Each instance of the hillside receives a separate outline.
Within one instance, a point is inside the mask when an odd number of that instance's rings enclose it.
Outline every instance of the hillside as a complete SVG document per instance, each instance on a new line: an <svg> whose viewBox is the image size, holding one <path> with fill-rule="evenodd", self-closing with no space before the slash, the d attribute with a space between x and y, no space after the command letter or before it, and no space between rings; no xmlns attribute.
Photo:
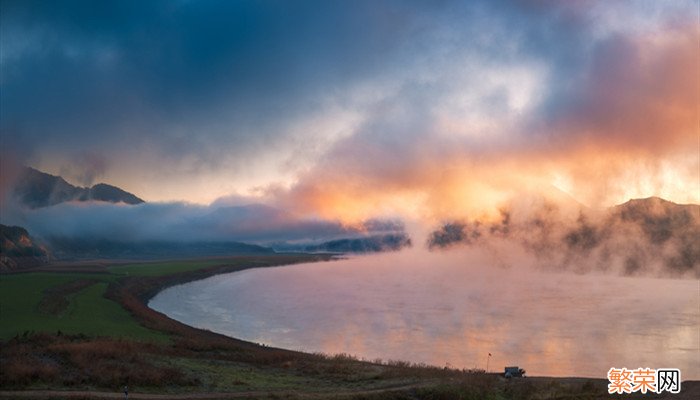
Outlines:
<svg viewBox="0 0 700 400"><path fill-rule="evenodd" d="M398 251L405 247L411 247L411 239L404 233L391 233L393 234L375 235L367 237L336 239L318 244L300 246L303 252L324 252L347 253L369 253L391 251Z"/></svg>
<svg viewBox="0 0 700 400"><path fill-rule="evenodd" d="M700 205L691 204L685 205L678 204L656 197L652 197L644 199L634 199L612 208L612 219L622 222L626 222L638 225L643 230L649 241L659 244L663 243L674 237L684 236L697 232L698 225L700 225Z"/></svg>
<svg viewBox="0 0 700 400"><path fill-rule="evenodd" d="M502 217L500 222L473 220L449 221L432 232L428 240L429 249L437 250L460 246L479 246L510 251L515 244L536 257L538 264L557 269L569 269L581 273L593 270L613 271L623 275L680 276L700 277L700 205L688 204L678 204L655 197L635 199L599 212L582 207L573 215L564 211L554 203L546 203L528 208L518 208L514 207L502 209Z"/></svg>
<svg viewBox="0 0 700 400"><path fill-rule="evenodd" d="M50 256L47 250L43 247L35 242L34 240L24 228L13 226L8 226L0 224L0 271L12 270L41 265L49 261Z"/></svg>
<svg viewBox="0 0 700 400"><path fill-rule="evenodd" d="M80 187L72 185L59 176L48 174L26 166L19 176L13 188L14 196L24 205L31 208L37 208L46 207L69 201L102 201L115 203L138 204L145 202L136 196L117 187L102 183L89 187Z"/></svg>
<svg viewBox="0 0 700 400"><path fill-rule="evenodd" d="M625 272L632 274L644 269L649 260L659 259L666 271L673 275L691 273L696 277L700 277L700 205L690 204L678 204L655 197L631 200L612 209L607 220L607 229L611 238L625 238L628 244L634 244L634 248L629 251L625 261Z"/></svg>

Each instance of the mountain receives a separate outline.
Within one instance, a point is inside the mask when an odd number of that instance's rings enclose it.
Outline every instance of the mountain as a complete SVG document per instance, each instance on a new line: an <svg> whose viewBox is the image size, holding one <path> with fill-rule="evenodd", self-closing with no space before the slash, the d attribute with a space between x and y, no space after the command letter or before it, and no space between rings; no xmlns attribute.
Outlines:
<svg viewBox="0 0 700 400"><path fill-rule="evenodd" d="M125 191L115 186L109 185L110 184L99 183L86 190L88 191L78 200L82 201L86 201L90 200L117 203L121 202L132 205L144 203L144 201L133 194Z"/></svg>
<svg viewBox="0 0 700 400"><path fill-rule="evenodd" d="M187 242L149 241L136 242L123 240L91 239L87 238L47 238L47 245L51 252L45 247L37 243L35 239L31 237L26 229L16 226L8 226L0 224L0 271L13 270L43 265L54 259L72 260L79 259L137 259L224 256L246 254L256 254L275 253L272 249L261 246L231 241L208 242L204 241Z"/></svg>
<svg viewBox="0 0 700 400"><path fill-rule="evenodd" d="M261 246L232 241L197 241L187 242L165 241L138 241L80 238L54 237L47 240L56 258L67 260L76 259L142 259L199 257L236 255L243 254L252 254L275 253L272 249Z"/></svg>
<svg viewBox="0 0 700 400"><path fill-rule="evenodd" d="M633 254L629 254L625 261L625 272L633 274L645 267L645 263L656 258L660 258L667 272L673 275L692 273L695 277L700 278L700 205L690 204L678 204L655 197L631 200L612 209L611 214L607 221L608 228L611 232L611 237L636 237L637 241L643 243L644 248L637 246L638 251Z"/></svg>
<svg viewBox="0 0 700 400"><path fill-rule="evenodd" d="M69 201L100 201L116 203L137 204L145 202L136 196L117 187L102 183L89 187L79 187L71 185L61 177L45 173L29 167L25 167L19 176L14 186L14 196L23 204L31 208L37 208L46 207Z"/></svg>
<svg viewBox="0 0 700 400"><path fill-rule="evenodd" d="M634 199L613 208L612 213L612 218L624 222L636 224L641 228L651 242L661 244L674 237L697 233L696 239L700 244L700 234L697 230L700 220L700 205L689 204L685 205L678 204L656 197L652 197L644 199Z"/></svg>
<svg viewBox="0 0 700 400"><path fill-rule="evenodd" d="M16 226L8 226L0 224L0 270L11 270L40 265L47 263L51 257L46 249L35 242L26 229Z"/></svg>
<svg viewBox="0 0 700 400"><path fill-rule="evenodd" d="M616 272L623 275L648 275L670 277L700 277L700 205L690 204L678 204L655 197L634 200L600 211L580 207L574 215L555 203L532 203L525 207L509 207L502 209L500 221L463 220L449 221L436 229L430 234L427 245L433 250L445 249L457 246L476 246L490 249L494 252L504 254L513 253L514 244L537 258L538 264L557 269L568 269L581 273L595 270Z"/></svg>
<svg viewBox="0 0 700 400"><path fill-rule="evenodd" d="M350 253L367 253L391 251L398 251L405 247L409 247L412 245L411 240L405 233L391 233L393 234L375 235L366 237L337 239L318 244L301 246L301 250L309 252L327 252Z"/></svg>

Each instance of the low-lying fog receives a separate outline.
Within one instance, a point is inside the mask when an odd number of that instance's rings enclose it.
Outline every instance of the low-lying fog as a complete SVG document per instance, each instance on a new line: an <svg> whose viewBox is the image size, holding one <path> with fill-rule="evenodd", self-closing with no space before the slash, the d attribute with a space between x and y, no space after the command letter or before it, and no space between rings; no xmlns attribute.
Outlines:
<svg viewBox="0 0 700 400"><path fill-rule="evenodd" d="M218 276L166 289L149 302L151 307L187 324L266 345L313 352L347 353L368 359L396 359L462 368L486 368L488 353L492 354L489 364L490 371L501 371L505 365L518 365L530 375L605 377L610 367L681 368L683 379L700 379L700 281L693 279L679 280L595 274L579 275L569 272L548 272L532 267L523 254L522 262L508 267L493 262L493 254L482 254L476 249L432 253L418 247L401 252L359 257L331 262L258 269Z"/></svg>

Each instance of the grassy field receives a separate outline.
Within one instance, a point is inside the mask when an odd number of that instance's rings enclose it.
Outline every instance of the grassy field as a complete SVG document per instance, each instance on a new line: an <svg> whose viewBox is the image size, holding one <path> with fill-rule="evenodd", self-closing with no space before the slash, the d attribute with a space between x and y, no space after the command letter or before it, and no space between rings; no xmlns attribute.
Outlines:
<svg viewBox="0 0 700 400"><path fill-rule="evenodd" d="M161 342L168 341L167 335L145 328L136 322L131 315L118 304L104 297L106 286L114 280L114 276L102 274L75 274L29 273L4 276L0 277L0 339L6 339L29 332L60 332L68 334L82 334L98 336L109 336ZM86 279L95 282L74 293L65 293L67 307L59 312L52 312L41 307L42 300L46 298L50 289L72 282Z"/></svg>
<svg viewBox="0 0 700 400"><path fill-rule="evenodd" d="M31 332L40 332L78 334L124 338L146 341L168 342L168 335L144 327L116 302L104 297L108 285L115 284L121 279L131 277L155 277L186 273L224 265L233 267L254 266L264 266L273 261L275 256L266 257L236 257L220 259L186 260L129 264L108 266L107 273L93 273L65 272L57 273L43 272L0 275L0 339L6 340L15 336ZM88 280L92 283L76 290L64 290L58 298L51 290L71 283ZM42 306L42 302L54 302L64 300L68 305L62 310L49 310Z"/></svg>
<svg viewBox="0 0 700 400"><path fill-rule="evenodd" d="M235 259L218 259L206 260L207 259L194 261L190 260L149 263L141 263L113 266L109 268L110 272L115 275L122 276L157 276L185 272L220 265L223 263L233 263L242 262Z"/></svg>

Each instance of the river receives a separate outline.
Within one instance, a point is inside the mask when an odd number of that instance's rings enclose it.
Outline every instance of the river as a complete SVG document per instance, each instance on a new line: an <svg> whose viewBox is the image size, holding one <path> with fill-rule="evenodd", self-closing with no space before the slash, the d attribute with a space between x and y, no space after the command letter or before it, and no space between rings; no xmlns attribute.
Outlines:
<svg viewBox="0 0 700 400"><path fill-rule="evenodd" d="M579 275L567 272L545 272L531 267L495 266L489 257L473 252L430 252L415 249L400 252L350 258L337 261L255 269L217 276L168 288L150 300L150 307L186 324L265 345L312 352L345 353L370 360L400 360L461 368L478 368L501 372L504 366L518 365L531 376L578 376L604 378L611 367L681 368L683 379L700 379L700 281L616 276L595 274Z"/></svg>

